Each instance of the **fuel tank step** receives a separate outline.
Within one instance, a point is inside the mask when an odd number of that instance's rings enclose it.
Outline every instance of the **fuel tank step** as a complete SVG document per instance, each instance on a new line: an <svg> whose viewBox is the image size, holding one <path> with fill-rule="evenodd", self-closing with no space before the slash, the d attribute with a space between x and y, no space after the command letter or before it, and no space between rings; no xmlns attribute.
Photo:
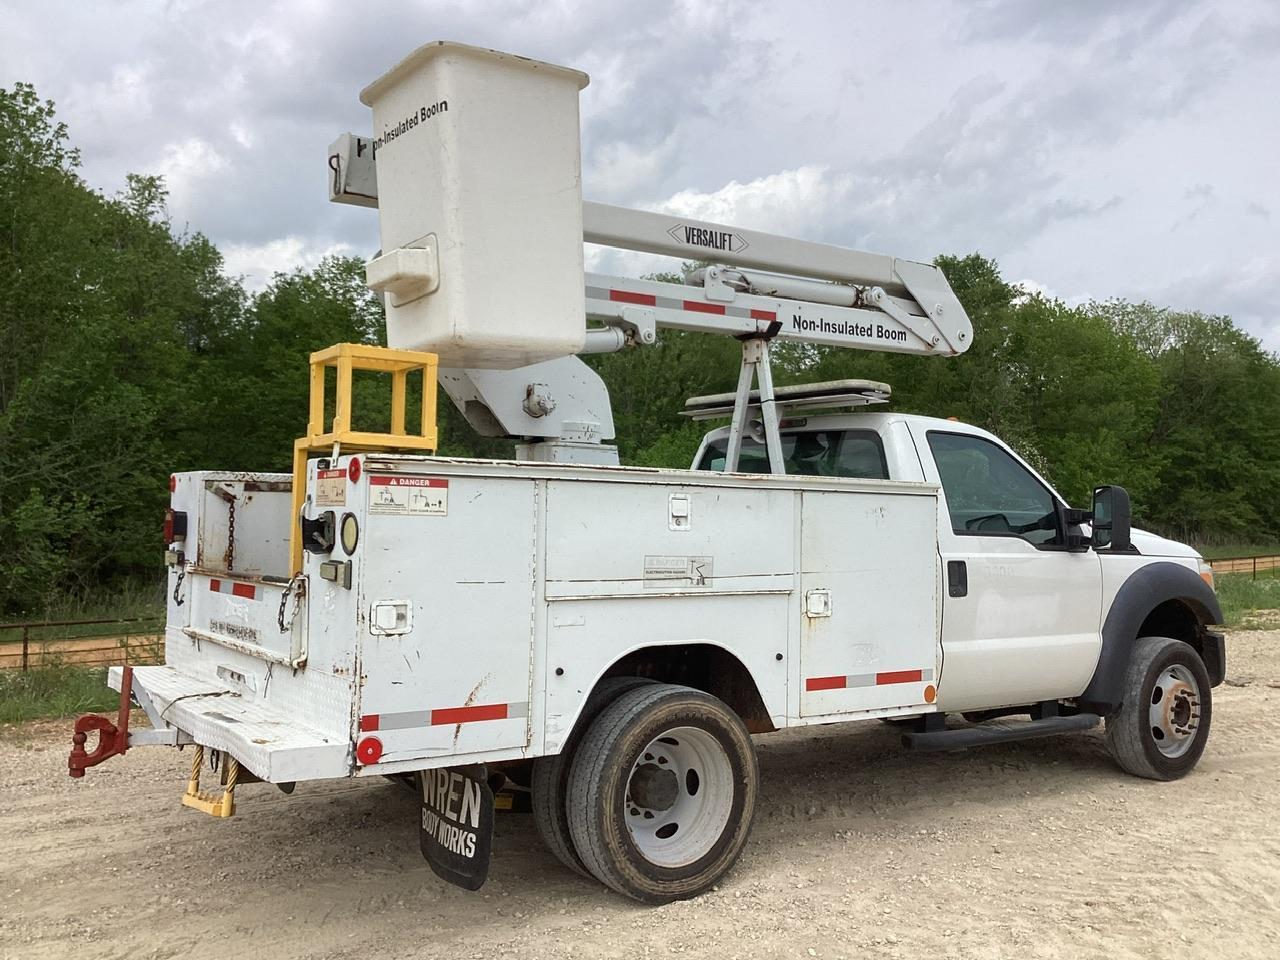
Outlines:
<svg viewBox="0 0 1280 960"><path fill-rule="evenodd" d="M920 751L955 750L978 746L1038 738L1085 730L1094 727L1100 719L1096 714L1083 713L1075 715L1050 717L1024 722L1009 723L998 726L977 726L906 733L902 735L903 747Z"/></svg>

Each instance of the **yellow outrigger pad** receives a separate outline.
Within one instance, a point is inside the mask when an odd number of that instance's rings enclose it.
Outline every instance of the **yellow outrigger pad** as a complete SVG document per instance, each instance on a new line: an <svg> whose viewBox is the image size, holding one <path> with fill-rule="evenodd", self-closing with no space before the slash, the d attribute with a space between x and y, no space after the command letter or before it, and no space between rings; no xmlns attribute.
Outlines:
<svg viewBox="0 0 1280 960"><path fill-rule="evenodd" d="M185 792L180 799L182 804L217 818L229 818L235 814L234 793L239 773L239 763L233 758L228 758L227 783L221 794L200 791L200 774L204 756L204 747L197 744L193 755L192 772Z"/></svg>

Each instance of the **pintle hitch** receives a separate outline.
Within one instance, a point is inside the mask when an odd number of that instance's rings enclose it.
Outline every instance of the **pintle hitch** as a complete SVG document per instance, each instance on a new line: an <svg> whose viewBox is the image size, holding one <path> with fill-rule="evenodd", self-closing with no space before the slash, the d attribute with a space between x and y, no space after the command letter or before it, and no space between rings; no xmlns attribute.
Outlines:
<svg viewBox="0 0 1280 960"><path fill-rule="evenodd" d="M116 755L125 755L129 744L129 724L132 684L132 666L125 665L122 671L119 709L116 723L112 723L108 718L95 714L84 715L77 719L74 726L73 744L68 761L69 775L73 778L82 778L87 768L98 764ZM85 750L88 734L95 730L99 736L98 743L92 753Z"/></svg>

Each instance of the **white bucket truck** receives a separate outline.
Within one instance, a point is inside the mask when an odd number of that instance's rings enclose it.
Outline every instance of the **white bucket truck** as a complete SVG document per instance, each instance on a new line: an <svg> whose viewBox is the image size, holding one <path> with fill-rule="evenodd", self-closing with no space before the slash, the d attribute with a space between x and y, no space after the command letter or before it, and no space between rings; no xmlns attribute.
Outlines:
<svg viewBox="0 0 1280 960"><path fill-rule="evenodd" d="M938 750L1077 731L1105 722L1105 744L1124 770L1158 780L1187 774L1203 751L1226 658L1210 571L1192 548L1131 529L1124 490L1100 486L1089 511L1073 509L997 436L955 421L848 409L887 401L887 385L855 381L773 389L768 350L778 340L945 357L964 352L973 334L966 314L937 267L678 217L581 202L578 111L584 73L451 42L425 45L362 93L374 116L373 137L342 136L329 153L331 199L378 208L382 252L368 264L369 285L385 295L390 349L345 345L313 355L311 425L296 449L294 475L205 471L174 475L166 532L170 562L165 664L112 670L122 717L79 720L71 773L144 742L191 747L195 758L184 803L224 817L233 811L235 783L389 776L409 779L422 794L421 849L438 874L473 890L487 875L495 788L507 776L530 787L538 831L565 865L650 904L699 894L725 874L746 844L759 792L753 734L812 724L881 720L900 723L905 747ZM689 401L690 416L731 420L707 435L689 471L619 466L607 390L578 354L651 345L659 327L727 334L743 342L738 391ZM709 262L683 285L583 274L583 241ZM436 382L480 433L518 440L512 462L433 457ZM351 369L379 369L393 378L391 431L359 433L350 422ZM422 432L405 430L406 382L422 370ZM223 792L201 790L203 761L219 757ZM325 424L324 374L338 368L333 428ZM154 730L127 730L130 697L148 713Z"/></svg>

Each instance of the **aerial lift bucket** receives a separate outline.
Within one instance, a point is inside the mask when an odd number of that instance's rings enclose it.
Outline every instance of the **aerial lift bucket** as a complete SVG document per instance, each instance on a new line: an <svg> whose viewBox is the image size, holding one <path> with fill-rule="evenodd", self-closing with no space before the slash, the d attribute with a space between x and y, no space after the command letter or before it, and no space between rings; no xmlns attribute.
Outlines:
<svg viewBox="0 0 1280 960"><path fill-rule="evenodd" d="M579 92L589 82L585 73L531 59L455 43L437 42L422 46L362 92L361 101L372 108L382 253L367 265L369 285L386 296L388 347L437 353L442 367L511 368L577 353L585 344Z"/></svg>

